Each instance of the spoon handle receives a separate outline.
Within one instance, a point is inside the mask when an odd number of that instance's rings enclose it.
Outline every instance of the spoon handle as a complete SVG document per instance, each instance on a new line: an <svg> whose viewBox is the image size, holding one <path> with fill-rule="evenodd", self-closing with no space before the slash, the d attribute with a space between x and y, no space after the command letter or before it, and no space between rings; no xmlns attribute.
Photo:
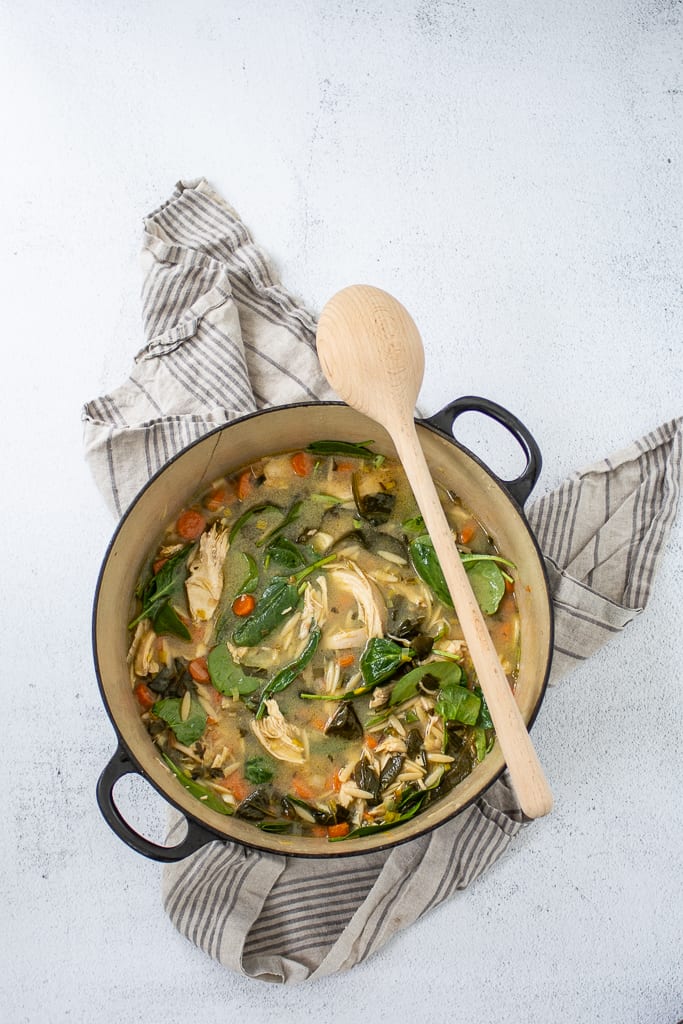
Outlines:
<svg viewBox="0 0 683 1024"><path fill-rule="evenodd" d="M512 691L510 687L456 548L452 534L442 507L411 418L396 424L390 432L438 556L469 651L478 676L517 797L524 813L530 818L542 817L551 810L553 803L551 792Z"/></svg>

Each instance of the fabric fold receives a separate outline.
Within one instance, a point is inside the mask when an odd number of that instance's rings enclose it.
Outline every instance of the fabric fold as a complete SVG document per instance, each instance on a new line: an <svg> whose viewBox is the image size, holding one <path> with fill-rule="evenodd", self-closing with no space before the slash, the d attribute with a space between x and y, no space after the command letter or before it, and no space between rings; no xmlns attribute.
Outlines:
<svg viewBox="0 0 683 1024"><path fill-rule="evenodd" d="M211 429L257 409L299 401L334 398L316 360L314 318L279 283L267 259L233 209L203 180L179 184L170 198L144 221L142 314L146 341L125 384L88 404L83 409L85 453L96 482L113 514L120 516L149 478L179 450ZM471 806L433 832L391 850L347 859L314 861L276 856L217 841L163 871L163 904L172 923L190 941L230 969L267 982L294 983L349 969L381 948L392 936L473 882L503 854L525 821L505 774ZM571 477L526 512L546 560L555 613L555 647L551 682L556 682L617 634L645 608L679 500L683 439L683 419L675 419L607 459ZM174 819L169 839L177 837L182 821Z"/></svg>

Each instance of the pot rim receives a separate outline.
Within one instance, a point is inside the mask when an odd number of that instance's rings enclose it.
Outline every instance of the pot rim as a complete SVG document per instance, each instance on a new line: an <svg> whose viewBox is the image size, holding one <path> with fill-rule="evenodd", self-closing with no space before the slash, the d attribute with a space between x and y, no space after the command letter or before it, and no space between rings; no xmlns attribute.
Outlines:
<svg viewBox="0 0 683 1024"><path fill-rule="evenodd" d="M111 553L126 522L141 497L161 475L190 450L210 438L238 424L284 410L301 410L323 407L349 407L342 401L325 400L290 403L260 409L220 424L182 448L158 469L139 490L123 512L108 544L98 572L91 617L91 639L95 671L101 699L116 736L118 745L107 767L124 756L131 764L133 772L144 778L148 784L187 821L189 839L193 825L208 834L206 841L232 842L250 849L280 856L310 859L324 859L353 856L386 851L417 839L451 821L483 796L506 771L505 762L480 790L438 821L428 823L417 833L400 838L393 830L386 830L387 841L380 841L370 850L351 844L331 844L333 850L312 852L283 850L275 851L269 846L225 834L189 812L145 771L128 742L124 738L108 701L103 681L97 642L97 617L104 576ZM504 493L507 500L512 503L537 555L549 610L548 633L548 651L542 681L526 726L529 732L534 725L548 687L554 644L554 615L548 575L542 550L527 520L522 507L498 476L473 452L455 439L453 435L425 419L415 418L416 425L445 439L478 465ZM168 849L170 853L174 847L164 847L140 837L142 842L157 850Z"/></svg>

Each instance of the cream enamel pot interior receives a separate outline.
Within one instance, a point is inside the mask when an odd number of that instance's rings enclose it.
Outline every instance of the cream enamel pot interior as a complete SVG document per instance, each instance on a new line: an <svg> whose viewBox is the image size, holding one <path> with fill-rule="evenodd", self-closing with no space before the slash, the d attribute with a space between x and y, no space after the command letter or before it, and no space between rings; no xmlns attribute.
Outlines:
<svg viewBox="0 0 683 1024"><path fill-rule="evenodd" d="M164 765L145 727L131 689L126 658L130 642L127 624L132 618L134 590L148 553L170 520L215 479L269 454L302 448L314 440L330 438L359 442L372 438L377 451L394 456L393 445L379 426L341 403L310 403L270 409L241 418L212 432L178 454L142 490L123 517L107 551L98 582L93 613L93 639L95 663L102 698L118 736L119 746L97 783L97 800L105 820L124 842L142 855L161 861L178 861L208 842L223 839L279 854L317 857L346 856L390 847L429 831L463 810L499 776L505 767L498 744L464 781L420 815L390 831L335 844L325 839L267 834L248 822L212 811L190 795ZM521 659L515 694L526 724L531 726L543 698L550 667L553 633L552 607L541 553L521 510L540 473L541 459L537 444L521 422L501 406L481 398L469 397L454 401L428 420L418 421L418 433L434 479L458 495L492 535L499 550L517 566L516 592L521 622ZM116 780L131 772L143 776L186 817L188 828L185 838L173 848L158 845L131 828L113 800ZM518 479L502 482L480 460L452 439L455 418L473 410L497 420L513 435L524 451L527 465Z"/></svg>

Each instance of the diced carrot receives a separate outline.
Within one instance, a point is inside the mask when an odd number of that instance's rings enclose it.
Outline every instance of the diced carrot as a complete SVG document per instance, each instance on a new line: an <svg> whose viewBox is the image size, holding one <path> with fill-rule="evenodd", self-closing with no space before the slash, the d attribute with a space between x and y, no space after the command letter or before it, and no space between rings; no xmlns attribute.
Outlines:
<svg viewBox="0 0 683 1024"><path fill-rule="evenodd" d="M152 568L155 575L159 572L168 559L166 557L162 557L153 563L153 567Z"/></svg>
<svg viewBox="0 0 683 1024"><path fill-rule="evenodd" d="M144 710L150 710L157 701L157 697L144 682L139 682L134 689L135 696Z"/></svg>
<svg viewBox="0 0 683 1024"><path fill-rule="evenodd" d="M291 457L291 463L293 471L297 476L302 477L308 476L310 474L312 467L312 458L305 452L302 451L295 454Z"/></svg>
<svg viewBox="0 0 683 1024"><path fill-rule="evenodd" d="M512 593L514 590L514 580L510 579L505 579L505 588L507 593Z"/></svg>
<svg viewBox="0 0 683 1024"><path fill-rule="evenodd" d="M236 493L239 500L242 501L250 494L253 486L251 471L246 469L240 476L237 485Z"/></svg>
<svg viewBox="0 0 683 1024"><path fill-rule="evenodd" d="M250 787L247 781L236 773L233 773L226 781L230 790L238 801L244 800L250 791Z"/></svg>
<svg viewBox="0 0 683 1024"><path fill-rule="evenodd" d="M355 660L355 656L352 654L345 654L337 657L337 664L342 668L348 667L353 664Z"/></svg>
<svg viewBox="0 0 683 1024"><path fill-rule="evenodd" d="M188 670L193 679L197 682L205 683L210 681L210 675L208 669L207 659L203 657L199 657L189 662L188 666Z"/></svg>
<svg viewBox="0 0 683 1024"><path fill-rule="evenodd" d="M476 533L476 524L469 522L471 523L465 523L461 529L460 534L460 543L467 545L473 540Z"/></svg>
<svg viewBox="0 0 683 1024"><path fill-rule="evenodd" d="M310 722L310 726L320 731L324 731L326 723L325 719L319 717L314 719Z"/></svg>
<svg viewBox="0 0 683 1024"><path fill-rule="evenodd" d="M331 777L330 784L327 788L331 789L335 792L339 792L341 788L341 780L339 776L339 772L335 771Z"/></svg>
<svg viewBox="0 0 683 1024"><path fill-rule="evenodd" d="M232 602L232 610L234 614L240 617L244 617L249 615L253 612L256 605L256 599L250 594L241 594Z"/></svg>
<svg viewBox="0 0 683 1024"><path fill-rule="evenodd" d="M207 726L214 726L218 724L218 720L210 716L207 716L206 722Z"/></svg>
<svg viewBox="0 0 683 1024"><path fill-rule="evenodd" d="M372 734L370 733L365 736L365 745L370 749L375 749L378 744L378 739Z"/></svg>
<svg viewBox="0 0 683 1024"><path fill-rule="evenodd" d="M304 800L314 799L315 793L308 783L299 776L295 775L292 780L292 788L298 797Z"/></svg>
<svg viewBox="0 0 683 1024"><path fill-rule="evenodd" d="M310 830L310 835L317 837L325 837L327 834L327 830L325 826L313 825Z"/></svg>
<svg viewBox="0 0 683 1024"><path fill-rule="evenodd" d="M210 496L205 501L206 508L213 512L218 511L225 506L230 503L230 493L226 487L220 487L212 492Z"/></svg>
<svg viewBox="0 0 683 1024"><path fill-rule="evenodd" d="M327 832L328 838L339 838L347 835L350 831L350 827L348 823L344 822L327 827Z"/></svg>
<svg viewBox="0 0 683 1024"><path fill-rule="evenodd" d="M339 472L349 472L353 470L353 464L348 462L335 462L335 470Z"/></svg>
<svg viewBox="0 0 683 1024"><path fill-rule="evenodd" d="M199 512L193 509L188 509L180 515L176 523L176 531L184 540L193 541L198 539L206 527L206 520Z"/></svg>

